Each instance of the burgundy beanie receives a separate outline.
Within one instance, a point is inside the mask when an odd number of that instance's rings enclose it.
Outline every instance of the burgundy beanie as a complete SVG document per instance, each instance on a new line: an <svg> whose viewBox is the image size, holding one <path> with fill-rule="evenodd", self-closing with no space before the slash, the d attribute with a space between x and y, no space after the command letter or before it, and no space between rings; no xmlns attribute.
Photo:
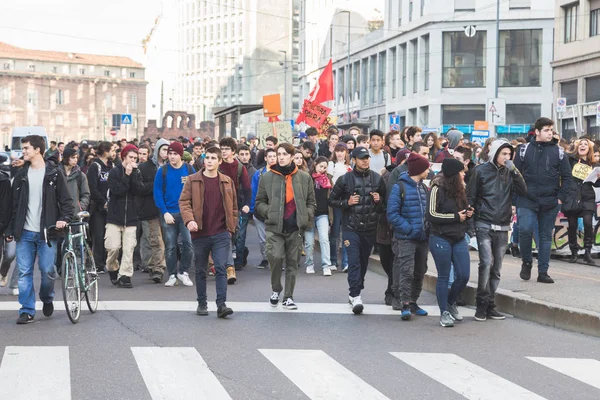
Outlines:
<svg viewBox="0 0 600 400"><path fill-rule="evenodd" d="M168 152L174 152L178 153L182 158L183 156L184 150L182 145L180 142L176 141L175 141L171 143L168 148Z"/></svg>
<svg viewBox="0 0 600 400"><path fill-rule="evenodd" d="M428 159L420 155L415 153L411 153L407 160L408 168L408 172L409 176L416 176L421 174L425 171L430 167L430 163Z"/></svg>
<svg viewBox="0 0 600 400"><path fill-rule="evenodd" d="M131 144L128 144L122 149L120 155L122 160L126 157L129 152L133 151L137 152L138 150L138 149L135 145Z"/></svg>
<svg viewBox="0 0 600 400"><path fill-rule="evenodd" d="M411 151L405 148L403 149L402 149L397 152L395 161L397 165L399 165L403 162L401 161L405 161L411 152Z"/></svg>

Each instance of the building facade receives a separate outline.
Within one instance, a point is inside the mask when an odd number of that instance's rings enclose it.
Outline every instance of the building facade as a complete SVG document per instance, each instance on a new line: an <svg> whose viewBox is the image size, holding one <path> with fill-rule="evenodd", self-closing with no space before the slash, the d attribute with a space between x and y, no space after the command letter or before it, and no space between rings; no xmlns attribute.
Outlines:
<svg viewBox="0 0 600 400"><path fill-rule="evenodd" d="M552 116L552 70L550 64L553 52L554 5L542 0L516 0L500 1L499 45L499 59L496 55L496 4L487 0L386 0L384 27L351 42L350 60L343 56L334 59L336 101L331 104L333 114L347 120L349 115L371 121L373 127L389 131L389 115L400 115L400 126L414 125L446 131L450 126L456 126L467 134L473 129L474 121L484 121L492 119L486 107L487 100L495 98L496 78L496 66L498 70L498 97L506 100L506 124L498 127L498 134L526 132L530 125L541 115ZM348 49L343 45L341 55Z"/></svg>
<svg viewBox="0 0 600 400"><path fill-rule="evenodd" d="M43 126L51 140L62 141L102 140L111 137L112 114L131 113L133 121L129 129L129 137L142 136L146 118L145 113L146 103L144 69L142 65L128 58L119 57L32 50L20 48L0 42L0 137L3 144L8 144L12 128L16 126ZM118 132L118 137L125 137L125 128Z"/></svg>
<svg viewBox="0 0 600 400"><path fill-rule="evenodd" d="M555 5L556 18L555 27L555 42L554 59L552 63L554 75L554 99L561 97L566 99L566 112L556 112L556 118L560 120L560 129L565 137L578 136L585 134L590 134L596 139L600 138L600 127L597 123L597 108L600 103L600 0L556 0Z"/></svg>
<svg viewBox="0 0 600 400"><path fill-rule="evenodd" d="M175 98L175 108L197 115L196 121L211 120L214 111L240 104L260 104L264 95L280 93L282 98L282 119L291 119L298 111L298 63L299 59L298 34L300 0L223 0L210 2L199 0L177 0L178 50L178 73ZM231 127L227 135L238 137L255 131L257 122L266 121L261 113L257 112L241 117L238 127Z"/></svg>

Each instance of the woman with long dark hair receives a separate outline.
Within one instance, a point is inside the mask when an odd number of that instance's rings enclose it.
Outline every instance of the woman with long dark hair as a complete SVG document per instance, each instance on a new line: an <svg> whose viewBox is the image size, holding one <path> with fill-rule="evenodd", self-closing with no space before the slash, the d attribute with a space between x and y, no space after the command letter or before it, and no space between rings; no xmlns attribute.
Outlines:
<svg viewBox="0 0 600 400"><path fill-rule="evenodd" d="M456 305L459 295L469 281L470 269L470 261L468 243L466 238L467 228L467 220L473 216L473 208L468 204L464 181L465 167L459 160L446 158L443 162L441 172L433 179L429 197L426 218L431 224L430 233L429 247L435 262L438 273L436 289L436 294L441 314L440 325L444 327L454 327L454 321L462 321ZM454 268L455 279L449 290L448 286L449 277L452 264Z"/></svg>
<svg viewBox="0 0 600 400"><path fill-rule="evenodd" d="M432 132L430 132L425 135L423 141L429 148L429 159L432 163L434 161L437 154L440 150L441 148L438 137L437 137L436 133Z"/></svg>

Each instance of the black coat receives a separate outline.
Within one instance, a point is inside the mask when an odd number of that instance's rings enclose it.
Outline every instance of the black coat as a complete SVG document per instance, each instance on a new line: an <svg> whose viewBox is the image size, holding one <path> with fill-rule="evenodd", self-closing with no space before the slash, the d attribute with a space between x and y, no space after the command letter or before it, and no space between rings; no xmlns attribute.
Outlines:
<svg viewBox="0 0 600 400"><path fill-rule="evenodd" d="M2 240L2 235L9 225L12 213L12 194L11 189L10 172L0 171L0 240Z"/></svg>
<svg viewBox="0 0 600 400"><path fill-rule="evenodd" d="M330 194L329 201L329 206L341 208L343 213L343 218L342 222L343 230L360 233L366 233L375 234L379 221L379 217L386 209L385 203L386 195L386 186L384 181L378 173L370 170L362 171L358 171L355 167L352 171L345 174L338 179ZM351 206L348 205L348 199L355 193L361 196L358 204ZM376 192L380 194L380 201L375 203L371 194Z"/></svg>
<svg viewBox="0 0 600 400"><path fill-rule="evenodd" d="M74 208L65 177L56 164L50 161L46 161L46 169L43 182L42 207L40 227L41 240L45 240L44 229L50 226L55 225L57 221L63 221L70 222L74 215ZM8 227L5 233L6 236L12 236L19 241L23 231L27 213L29 198L29 194L28 171L30 167L30 163L26 163L16 174L13 181L12 194L12 217ZM55 230L50 230L48 233L48 239L54 240L63 234Z"/></svg>
<svg viewBox="0 0 600 400"><path fill-rule="evenodd" d="M154 181L158 168L154 160L151 159L139 165L140 179L135 179L133 182L135 191L138 195L135 200L137 205L138 217L140 221L150 220L160 216L160 210L156 207L153 195Z"/></svg>
<svg viewBox="0 0 600 400"><path fill-rule="evenodd" d="M104 213L106 213L104 206L107 201L108 179L109 174L113 167L113 163L108 160L108 164L104 164L102 160L96 157L92 162L88 169L86 174L90 191L90 200L89 211L93 213L97 211Z"/></svg>
<svg viewBox="0 0 600 400"><path fill-rule="evenodd" d="M573 176L573 180L570 186L566 201L563 202L562 210L566 216L576 216L580 215L584 212L596 213L596 197L594 187L600 187L600 180L598 180L594 183L588 182L585 183L580 179ZM569 157L569 163L572 171L573 167L579 162L577 158ZM583 164L588 164L584 160Z"/></svg>
<svg viewBox="0 0 600 400"><path fill-rule="evenodd" d="M137 226L138 222L138 216L135 201L136 194L134 187L139 187L139 182L133 183L133 181L140 181L142 178L139 169L135 169L130 175L125 174L125 171L122 165L114 167L110 172L108 179L108 202L107 223L114 224L120 226Z"/></svg>
<svg viewBox="0 0 600 400"><path fill-rule="evenodd" d="M470 220L460 221L459 211L465 210L457 204L456 198L447 196L446 188L443 181L438 177L433 180L431 189L429 193L426 216L426 220L431 222L430 232L433 235L444 238L452 243L457 243L465 239L465 233L474 229L468 222Z"/></svg>

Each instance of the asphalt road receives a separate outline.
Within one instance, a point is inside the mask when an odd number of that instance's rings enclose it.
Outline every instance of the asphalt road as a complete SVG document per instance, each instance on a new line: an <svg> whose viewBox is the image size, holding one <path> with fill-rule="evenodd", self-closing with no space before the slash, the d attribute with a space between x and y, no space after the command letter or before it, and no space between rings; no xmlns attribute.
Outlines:
<svg viewBox="0 0 600 400"><path fill-rule="evenodd" d="M179 287L169 288L151 283L143 273L135 273L132 290L113 288L106 275L102 276L100 312L92 315L85 311L77 325L72 325L60 309L61 291L57 292L56 311L52 318L45 318L39 311L33 324L18 327L15 299L0 288L0 399L324 399L540 399L600 399L600 348L598 339L562 331L511 318L504 321L477 322L469 317L452 329L439 327L437 316L421 317L405 323L383 301L386 279L369 271L363 296L365 315L353 316L347 304L347 275L339 272L330 277L300 273L296 289L297 311L274 310L267 304L270 293L269 271L254 268L258 262L254 229L250 227L250 266L238 273L239 281L228 289L228 303L235 311L228 320L219 320L212 309L208 317L195 316L195 288ZM424 292L420 303L435 313L435 297ZM213 278L209 278L209 302L215 299Z"/></svg>

